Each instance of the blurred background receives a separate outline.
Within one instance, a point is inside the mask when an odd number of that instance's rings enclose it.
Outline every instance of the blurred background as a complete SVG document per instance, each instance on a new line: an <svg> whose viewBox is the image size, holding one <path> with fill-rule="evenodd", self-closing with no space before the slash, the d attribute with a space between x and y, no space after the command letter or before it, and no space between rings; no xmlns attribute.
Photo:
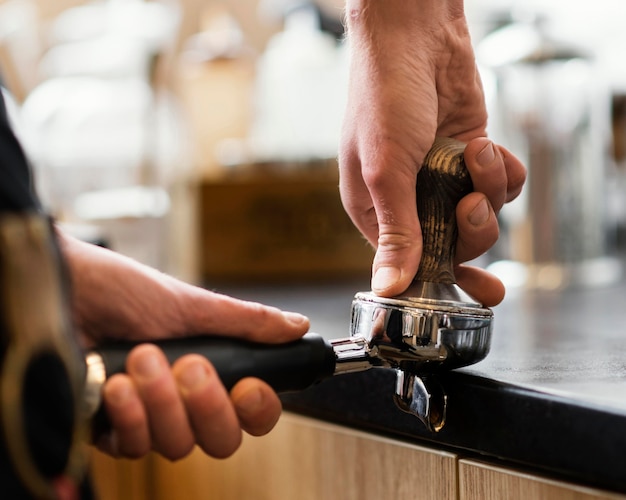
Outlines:
<svg viewBox="0 0 626 500"><path fill-rule="evenodd" d="M343 211L338 193L337 147L347 89L347 46L343 36L341 0L0 0L0 73L13 123L31 161L39 194L49 211L75 235L118 251L188 281L229 291L239 287L240 295L310 314L316 332L344 331L355 281L368 288L373 253ZM490 112L489 134L525 161L530 175L522 196L500 213L501 237L496 246L476 263L495 271L511 288L561 290L570 287L603 287L621 280L626 241L626 3L622 0L466 0L466 11ZM186 486L206 493L224 478L217 471L211 483L203 457L175 469L159 456L136 462L112 461L96 454L95 481L102 499L211 498L210 494L181 494ZM340 285L345 302L321 288L309 293L307 286L317 283ZM274 295L268 290L276 284L287 285ZM300 283L295 294L289 284ZM244 290L259 285L253 293Z"/></svg>
<svg viewBox="0 0 626 500"><path fill-rule="evenodd" d="M0 70L9 97L12 118L31 160L39 193L50 212L80 237L100 243L187 280L202 283L341 279L369 275L372 253L343 212L337 192L336 152L347 87L347 48L343 36L341 0L4 0L0 1ZM501 214L502 239L481 262L503 276L509 285L555 288L576 284L604 284L620 276L619 258L626 221L626 64L624 60L626 7L620 0L565 1L466 0L466 10L490 109L489 133L525 160L531 172L524 195Z"/></svg>

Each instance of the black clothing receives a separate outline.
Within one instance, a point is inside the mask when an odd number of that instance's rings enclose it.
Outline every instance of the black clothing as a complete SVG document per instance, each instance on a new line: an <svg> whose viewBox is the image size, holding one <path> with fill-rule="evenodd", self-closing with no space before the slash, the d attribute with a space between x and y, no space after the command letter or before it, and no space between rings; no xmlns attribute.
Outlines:
<svg viewBox="0 0 626 500"><path fill-rule="evenodd" d="M13 211L23 211L40 210L40 205L31 188L31 181L29 165L21 147L11 128L7 114L6 104L0 91L0 212Z"/></svg>

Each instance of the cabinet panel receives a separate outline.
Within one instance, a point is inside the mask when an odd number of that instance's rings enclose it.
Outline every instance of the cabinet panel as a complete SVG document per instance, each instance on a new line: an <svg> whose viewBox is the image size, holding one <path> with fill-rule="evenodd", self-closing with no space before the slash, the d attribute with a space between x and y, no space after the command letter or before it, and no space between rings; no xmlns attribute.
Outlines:
<svg viewBox="0 0 626 500"><path fill-rule="evenodd" d="M154 457L151 481L153 500L197 499L210 500L316 500L324 499L343 500L377 500L389 498L396 500L408 500L457 499L456 456L449 454L382 438L286 413L275 429L268 435L261 438L246 437L240 450L231 458L224 460L211 459L198 450L182 461L173 464L159 457Z"/></svg>
<svg viewBox="0 0 626 500"><path fill-rule="evenodd" d="M504 498L508 500L602 500L615 499L626 500L626 496L613 494L599 490L548 479L503 468L476 461L463 459L459 461L459 500L500 500Z"/></svg>
<svg viewBox="0 0 626 500"><path fill-rule="evenodd" d="M149 456L139 460L116 459L94 449L92 449L90 459L91 481L96 492L98 500L151 500L150 495L149 473L153 457Z"/></svg>

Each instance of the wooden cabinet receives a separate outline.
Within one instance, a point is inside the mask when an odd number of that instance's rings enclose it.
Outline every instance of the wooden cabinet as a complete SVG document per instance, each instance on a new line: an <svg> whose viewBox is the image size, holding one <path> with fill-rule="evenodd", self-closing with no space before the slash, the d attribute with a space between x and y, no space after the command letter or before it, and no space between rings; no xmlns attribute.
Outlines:
<svg viewBox="0 0 626 500"><path fill-rule="evenodd" d="M500 500L504 498L508 500L593 500L624 499L626 496L613 494L594 489L523 473L477 461L459 459L459 500Z"/></svg>
<svg viewBox="0 0 626 500"><path fill-rule="evenodd" d="M98 500L149 500L152 476L151 469L152 455L140 460L127 460L115 459L93 449L91 456L91 479Z"/></svg>
<svg viewBox="0 0 626 500"><path fill-rule="evenodd" d="M101 500L378 500L386 499L401 500L502 500L591 500L626 499L626 495L619 495L552 480L460 457L454 454L377 436L287 413L269 435L259 438L246 436L240 450L227 460L212 459L197 449L184 460L172 463L156 455L151 455L140 461L116 461L100 454L93 455L94 482Z"/></svg>
<svg viewBox="0 0 626 500"><path fill-rule="evenodd" d="M286 414L271 434L260 438L246 437L240 450L228 460L214 460L197 450L184 460L173 463L155 455L133 464L142 463L150 478L148 498L152 500L317 500L325 499L342 500L379 500L383 499L408 500L456 499L457 486L456 473L456 457L451 454L374 436L302 417ZM110 468L112 460L99 454L94 457L94 481L102 500L144 500L142 496L131 497L119 492L130 486L128 475L120 480L124 483L112 487L115 471Z"/></svg>
<svg viewBox="0 0 626 500"><path fill-rule="evenodd" d="M194 464L190 468L185 461L172 465L161 459L156 459L154 479L157 485L155 500L191 499L195 498L227 500L309 500L332 499L340 500L395 499L456 499L456 464L454 455L375 437L305 418L290 415L283 418L276 430L264 438L247 438L241 450L230 459L223 461L213 460L201 455L194 455L187 461Z"/></svg>

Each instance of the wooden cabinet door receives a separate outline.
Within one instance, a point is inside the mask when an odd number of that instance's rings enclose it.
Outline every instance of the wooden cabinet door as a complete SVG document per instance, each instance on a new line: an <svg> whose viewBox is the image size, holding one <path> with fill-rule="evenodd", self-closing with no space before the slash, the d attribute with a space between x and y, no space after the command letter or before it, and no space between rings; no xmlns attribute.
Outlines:
<svg viewBox="0 0 626 500"><path fill-rule="evenodd" d="M626 496L613 494L608 492L553 480L500 467L477 461L461 459L459 463L459 500L529 500L604 500L615 499L626 500Z"/></svg>
<svg viewBox="0 0 626 500"><path fill-rule="evenodd" d="M456 459L454 455L379 437L285 413L275 429L268 435L261 438L246 437L240 450L231 458L224 460L211 459L198 450L184 460L175 463L156 457L152 463L151 500L301 500L379 500L383 499L406 500L457 499Z"/></svg>

